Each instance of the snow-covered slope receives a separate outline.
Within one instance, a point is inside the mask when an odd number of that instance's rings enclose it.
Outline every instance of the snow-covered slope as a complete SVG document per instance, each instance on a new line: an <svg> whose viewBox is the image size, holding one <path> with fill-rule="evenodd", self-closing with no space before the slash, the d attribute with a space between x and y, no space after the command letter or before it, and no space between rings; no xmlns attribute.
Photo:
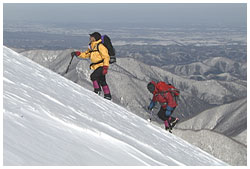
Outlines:
<svg viewBox="0 0 250 169"><path fill-rule="evenodd" d="M173 135L166 132L160 128L150 124L146 121L114 103L104 99L49 70L42 67L30 60L4 47L4 74L3 78L4 82L4 89L3 142L3 159L4 165L228 165L219 160Z"/></svg>
<svg viewBox="0 0 250 169"><path fill-rule="evenodd" d="M187 130L193 130L193 123L186 123L186 128L174 133L191 143L197 145L204 150L218 158L232 165L246 165L245 154L240 152L246 152L246 132L238 135L242 130L246 130L246 118L247 112L241 110L246 110L246 103L240 111L231 111L231 103L246 99L247 88L245 80L240 80L237 78L231 79L232 73L237 71L227 71L231 73L216 74L219 72L223 72L230 69L222 69L224 64L219 64L222 62L236 70L237 64L233 64L227 59L222 59L211 58L204 62L211 60L215 60L207 65L199 62L188 65L185 69L181 68L186 65L180 65L180 70L189 72L191 76L202 76L206 75L205 81L196 81L182 75L178 75L178 72L171 73L158 67L147 65L133 58L121 58L117 57L117 63L110 66L107 80L111 90L113 101L121 105L144 119L148 118L147 107L151 95L146 88L147 84L151 79L168 81L181 89L181 95L179 105L174 114L182 119L179 124L184 120L194 117L202 112L206 112L214 115L209 118L205 115L199 116L199 120L204 126L211 124L221 131L222 135L233 131L230 137L226 136L212 137L219 134L209 130L215 128L204 127L198 130L206 129L204 131L186 132ZM62 51L55 51L53 52L45 50L34 50L21 53L26 56L48 68L64 76L74 82L88 89L93 90L92 84L90 78L92 71L88 69L90 62L87 60L74 59L67 74L64 74L70 60L70 53L73 49ZM227 77L232 80L208 80L212 76ZM215 103L220 105L218 111L214 112L209 111L212 107L216 109L216 106L209 103ZM235 150L239 150L238 156L232 156L229 151L233 152ZM243 63L240 67L245 73L246 68ZM206 144L208 138L212 144ZM206 133L201 138L199 133ZM226 154L224 147L229 148ZM238 140L245 146L239 145ZM40 63L42 57L44 61ZM239 129L239 124L243 124ZM218 137L221 140L217 141ZM158 109L154 111L157 113ZM51 62L48 60L54 60Z"/></svg>

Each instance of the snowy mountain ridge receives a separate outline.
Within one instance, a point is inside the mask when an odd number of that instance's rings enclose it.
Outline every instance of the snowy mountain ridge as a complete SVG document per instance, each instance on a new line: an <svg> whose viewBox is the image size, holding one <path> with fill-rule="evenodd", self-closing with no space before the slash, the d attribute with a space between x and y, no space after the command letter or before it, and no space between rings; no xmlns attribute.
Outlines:
<svg viewBox="0 0 250 169"><path fill-rule="evenodd" d="M228 58L222 57L215 57L199 62L195 62L190 64L182 65L168 65L163 67L164 69L169 71L175 74L180 76L198 80L201 81L212 79L223 81L228 81L232 82L236 81L239 83L246 84L247 68L247 64L234 61Z"/></svg>
<svg viewBox="0 0 250 169"><path fill-rule="evenodd" d="M4 98L3 153L3 159L4 165L228 165L207 153L175 136L168 133L156 126L150 124L146 121L114 103L102 98L72 82L20 55L5 47L3 59L4 65L4 74L3 78L4 82Z"/></svg>

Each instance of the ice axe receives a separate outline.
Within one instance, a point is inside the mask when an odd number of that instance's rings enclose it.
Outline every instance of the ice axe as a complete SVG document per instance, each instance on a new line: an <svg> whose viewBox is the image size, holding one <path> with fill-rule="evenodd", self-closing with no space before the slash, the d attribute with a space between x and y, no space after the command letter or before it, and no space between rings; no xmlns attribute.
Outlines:
<svg viewBox="0 0 250 169"><path fill-rule="evenodd" d="M68 66L65 73L66 75L68 71L74 57L74 55L72 55L72 57Z"/></svg>

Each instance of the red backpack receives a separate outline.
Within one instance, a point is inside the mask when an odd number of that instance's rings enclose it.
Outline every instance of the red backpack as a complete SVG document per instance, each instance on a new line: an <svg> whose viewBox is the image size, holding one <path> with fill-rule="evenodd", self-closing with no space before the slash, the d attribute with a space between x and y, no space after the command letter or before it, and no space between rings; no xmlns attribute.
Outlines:
<svg viewBox="0 0 250 169"><path fill-rule="evenodd" d="M165 82L161 81L156 84L156 88L157 88L159 93L162 94L166 94L164 93L170 92L172 96L176 99L177 98L175 97L180 95L180 91L174 87L174 86L170 84L166 84Z"/></svg>

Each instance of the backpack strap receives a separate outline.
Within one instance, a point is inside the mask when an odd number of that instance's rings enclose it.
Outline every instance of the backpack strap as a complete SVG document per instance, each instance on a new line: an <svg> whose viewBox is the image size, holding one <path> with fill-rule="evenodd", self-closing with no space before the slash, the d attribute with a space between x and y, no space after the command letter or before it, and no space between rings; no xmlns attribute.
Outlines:
<svg viewBox="0 0 250 169"><path fill-rule="evenodd" d="M101 63L105 60L103 59L95 63L91 63L89 67L90 67L91 70L91 66ZM101 42L97 44L97 50L92 50L88 52L92 53L90 52L97 52L95 51L100 52L99 49L99 45L103 42Z"/></svg>
<svg viewBox="0 0 250 169"><path fill-rule="evenodd" d="M91 63L90 66L90 70L91 68L91 66L101 63L105 60L103 59L95 63Z"/></svg>
<svg viewBox="0 0 250 169"><path fill-rule="evenodd" d="M96 52L101 52L99 50L99 46L101 43L101 42L97 44L97 49L95 50L92 49L90 45L89 44L91 51L90 49L89 53Z"/></svg>

